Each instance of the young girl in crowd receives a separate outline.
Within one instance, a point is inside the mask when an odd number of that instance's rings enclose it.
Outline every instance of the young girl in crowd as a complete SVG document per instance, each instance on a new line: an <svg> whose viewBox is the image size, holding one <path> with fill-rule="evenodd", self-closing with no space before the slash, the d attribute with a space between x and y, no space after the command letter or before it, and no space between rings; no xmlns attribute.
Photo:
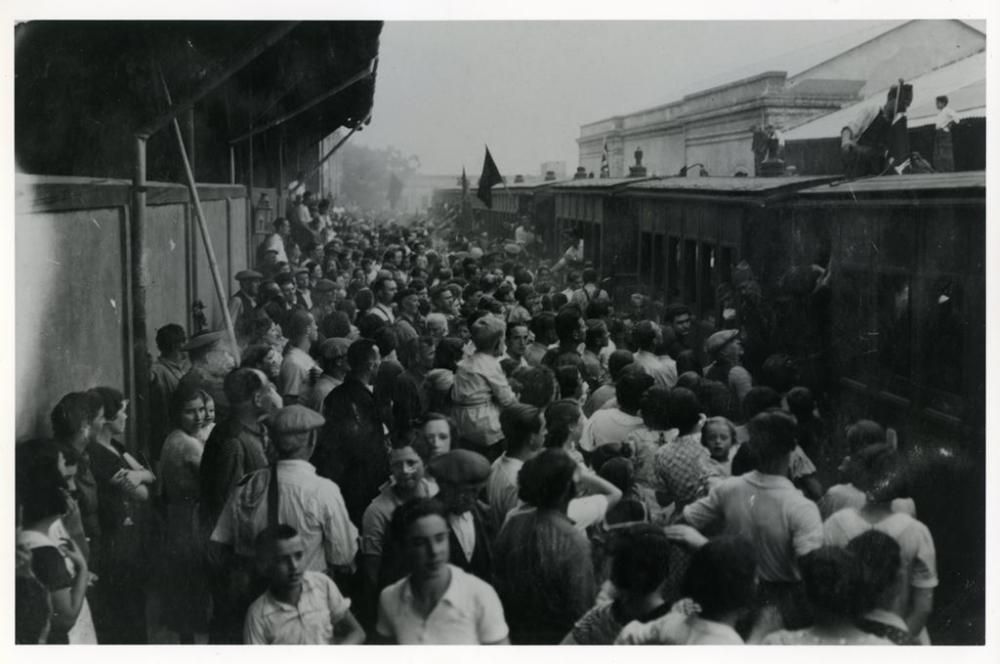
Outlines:
<svg viewBox="0 0 1000 664"><path fill-rule="evenodd" d="M712 465L720 471L721 476L727 477L731 475L731 468L732 458L736 451L736 431L734 425L725 417L718 416L707 419L701 429L701 443L709 452Z"/></svg>

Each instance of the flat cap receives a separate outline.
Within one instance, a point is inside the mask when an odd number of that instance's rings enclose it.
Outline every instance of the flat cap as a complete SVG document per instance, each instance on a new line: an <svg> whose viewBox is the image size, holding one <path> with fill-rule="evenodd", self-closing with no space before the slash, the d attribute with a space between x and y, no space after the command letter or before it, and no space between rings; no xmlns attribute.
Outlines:
<svg viewBox="0 0 1000 664"><path fill-rule="evenodd" d="M309 274L309 270L307 267L301 266L294 269L293 272L294 275L303 274Z"/></svg>
<svg viewBox="0 0 1000 664"><path fill-rule="evenodd" d="M319 356L326 359L335 359L341 357L346 357L348 349L352 342L348 339L343 337L334 337L325 339L319 346L318 351Z"/></svg>
<svg viewBox="0 0 1000 664"><path fill-rule="evenodd" d="M198 349L224 341L226 335L224 331L202 331L192 336L182 348L182 350L189 351Z"/></svg>
<svg viewBox="0 0 1000 664"><path fill-rule="evenodd" d="M263 279L263 275L259 271L249 270L243 270L239 272L235 275L235 279L238 281L258 279L258 280Z"/></svg>
<svg viewBox="0 0 1000 664"><path fill-rule="evenodd" d="M325 424L325 418L318 413L304 406L296 404L279 409L269 419L269 429L273 435L284 435L308 432L321 427Z"/></svg>
<svg viewBox="0 0 1000 664"><path fill-rule="evenodd" d="M705 346L707 353L712 354L716 353L739 336L739 330L730 329L716 332L711 335L707 340Z"/></svg>
<svg viewBox="0 0 1000 664"><path fill-rule="evenodd" d="M319 293L331 292L337 289L336 283L328 279L321 279L317 281L317 282L313 290Z"/></svg>
<svg viewBox="0 0 1000 664"><path fill-rule="evenodd" d="M490 465L486 458L480 454L469 450L457 449L433 458L428 463L428 470L435 479L455 485L474 485L486 482L490 472Z"/></svg>

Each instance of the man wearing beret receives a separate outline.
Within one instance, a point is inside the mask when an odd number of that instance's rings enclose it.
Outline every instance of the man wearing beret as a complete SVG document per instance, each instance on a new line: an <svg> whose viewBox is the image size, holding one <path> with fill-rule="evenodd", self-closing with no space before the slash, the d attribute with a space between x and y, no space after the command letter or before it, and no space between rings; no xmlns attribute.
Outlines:
<svg viewBox="0 0 1000 664"><path fill-rule="evenodd" d="M488 518L485 508L476 499L490 476L490 464L484 456L469 450L457 449L435 457L428 462L428 470L439 486L438 498L444 505L448 513L450 556L450 563L484 580L491 580L493 575L492 532L487 528Z"/></svg>
<svg viewBox="0 0 1000 664"><path fill-rule="evenodd" d="M253 270L242 270L235 275L236 280L240 285L239 289L230 300L229 307L230 316L234 326L238 342L242 346L252 334L252 315L257 306L257 296L263 276L260 272Z"/></svg>
<svg viewBox="0 0 1000 664"><path fill-rule="evenodd" d="M291 526L297 531L303 546L302 569L325 573L331 577L353 571L353 562L358 550L358 531L348 516L339 487L329 479L318 476L315 468L309 461L316 446L317 432L326 422L321 415L301 405L293 405L278 410L269 418L268 427L277 459L275 464L245 476L227 502L211 535L211 543L227 552L219 557L237 561L235 566L252 569L257 535L269 526L268 492L277 490L277 523ZM243 616L248 605L248 601L243 604Z"/></svg>
<svg viewBox="0 0 1000 664"><path fill-rule="evenodd" d="M203 331L189 338L189 340L181 349L187 352L191 367L178 383L178 389L201 389L207 392L215 401L217 421L225 418L228 414L229 403L223 388L223 380L238 364L232 352L225 331Z"/></svg>

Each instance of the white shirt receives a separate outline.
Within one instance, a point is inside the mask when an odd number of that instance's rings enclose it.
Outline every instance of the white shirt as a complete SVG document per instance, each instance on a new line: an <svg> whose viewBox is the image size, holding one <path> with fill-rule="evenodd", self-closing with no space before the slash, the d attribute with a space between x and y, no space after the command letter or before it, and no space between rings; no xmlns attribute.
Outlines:
<svg viewBox="0 0 1000 664"><path fill-rule="evenodd" d="M642 367L643 371L654 378L657 385L670 389L674 387L678 379L675 361L668 357L659 357L648 351L639 350L634 355L634 363Z"/></svg>
<svg viewBox="0 0 1000 664"><path fill-rule="evenodd" d="M345 617L350 609L351 601L345 598L332 580L323 573L307 570L303 575L302 590L297 605L290 605L275 599L268 590L255 600L248 610L244 624L244 643L248 645L325 645L333 643L334 631L333 626Z"/></svg>
<svg viewBox="0 0 1000 664"><path fill-rule="evenodd" d="M517 476L524 464L520 459L509 457L505 453L493 462L486 485L486 496L492 523L498 531L509 511L519 505Z"/></svg>
<svg viewBox="0 0 1000 664"><path fill-rule="evenodd" d="M474 552L476 543L475 530L473 516L471 512L466 512L460 515L449 514L448 519L449 525L457 540L465 556L466 560L471 560Z"/></svg>
<svg viewBox="0 0 1000 664"><path fill-rule="evenodd" d="M329 566L347 566L352 564L358 549L358 531L349 518L339 487L331 480L318 476L314 466L307 461L296 459L278 461L279 522L295 527L303 542L305 551L304 564L305 569L322 572ZM230 497L211 536L211 541L233 545L237 554L251 559L254 555L254 539L267 525L267 490L270 469L262 469L245 476Z"/></svg>
<svg viewBox="0 0 1000 664"><path fill-rule="evenodd" d="M935 128L939 130L949 131L949 125L953 123L955 124L959 124L959 116L949 105L940 110L935 117Z"/></svg>
<svg viewBox="0 0 1000 664"><path fill-rule="evenodd" d="M622 442L628 434L643 425L642 417L630 415L617 408L596 410L585 424L579 445L584 451L591 452L601 445Z"/></svg>
<svg viewBox="0 0 1000 664"><path fill-rule="evenodd" d="M310 390L309 381L310 371L314 368L318 368L318 364L308 353L297 347L291 347L284 356L280 369L277 387L281 396L303 396Z"/></svg>
<svg viewBox="0 0 1000 664"><path fill-rule="evenodd" d="M416 609L409 576L385 588L380 595L376 630L382 636L402 645L475 645L497 643L508 637L509 632L499 598L493 588L488 583L450 564L451 580L448 588L437 604L425 618Z"/></svg>

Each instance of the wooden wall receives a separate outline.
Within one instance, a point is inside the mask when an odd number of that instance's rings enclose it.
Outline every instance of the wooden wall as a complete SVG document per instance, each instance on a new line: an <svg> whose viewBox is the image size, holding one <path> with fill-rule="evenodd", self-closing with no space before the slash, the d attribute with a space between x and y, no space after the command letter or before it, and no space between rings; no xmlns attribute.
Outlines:
<svg viewBox="0 0 1000 664"><path fill-rule="evenodd" d="M129 181L85 178L17 175L16 182L15 233L16 439L49 435L49 412L63 394L100 385L116 386L129 393L131 314L130 242L131 190ZM222 329L222 317L187 189L179 184L150 183L147 195L146 248L148 265L147 330L149 352L156 357L155 332L166 323L180 323L191 333L191 303L198 297L205 303L210 328ZM199 191L228 296L236 290L231 275L249 264L245 187L229 185L199 185Z"/></svg>

